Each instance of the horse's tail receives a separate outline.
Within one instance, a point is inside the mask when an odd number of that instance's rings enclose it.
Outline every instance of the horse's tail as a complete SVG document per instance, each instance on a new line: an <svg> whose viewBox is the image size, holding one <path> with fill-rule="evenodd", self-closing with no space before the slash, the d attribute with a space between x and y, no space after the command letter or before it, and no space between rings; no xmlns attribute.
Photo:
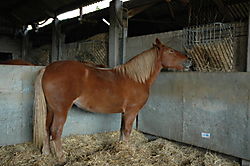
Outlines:
<svg viewBox="0 0 250 166"><path fill-rule="evenodd" d="M36 76L35 84L34 88L35 88L34 102L33 107L33 142L37 148L41 149L43 145L43 141L44 141L47 134L46 129L46 125L47 109L46 102L42 86L42 79L45 69L44 67L39 73L37 77Z"/></svg>

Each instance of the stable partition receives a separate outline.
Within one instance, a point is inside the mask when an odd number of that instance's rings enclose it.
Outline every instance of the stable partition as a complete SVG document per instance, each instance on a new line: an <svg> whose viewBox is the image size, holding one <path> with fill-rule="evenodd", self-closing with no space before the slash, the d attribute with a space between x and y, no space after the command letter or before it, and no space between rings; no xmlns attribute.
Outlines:
<svg viewBox="0 0 250 166"><path fill-rule="evenodd" d="M0 83L0 129L1 133L0 140L0 145L8 145L26 142L32 140L32 125L33 111L32 111L34 92L34 82L35 78L42 66L38 67L28 66L10 66L0 65L0 76L1 74ZM101 132L115 131L120 129L120 114L101 114L86 112L77 108L78 107L74 107L69 113L63 132L63 137L72 134L91 134Z"/></svg>
<svg viewBox="0 0 250 166"><path fill-rule="evenodd" d="M139 114L138 126L140 131L150 134L189 144L245 159L250 160L250 87L250 73L212 73L190 72L162 72L151 89L151 94L149 99L143 110Z"/></svg>
<svg viewBox="0 0 250 166"><path fill-rule="evenodd" d="M227 154L244 159L250 160L250 85L250 73L244 72L232 72L228 73L222 72L211 73L199 72L162 72L153 85L149 99L147 103L139 114L138 119L138 129L142 132L189 144ZM184 52L183 43L183 30L168 32L128 38L127 43L127 50L126 61L145 50L150 49L156 38L159 38L166 46L171 47L179 51ZM244 67L244 60L246 59L247 41L247 35L236 35L234 39L235 40L236 62L236 69L243 71ZM245 30L239 26L236 31L245 34Z"/></svg>

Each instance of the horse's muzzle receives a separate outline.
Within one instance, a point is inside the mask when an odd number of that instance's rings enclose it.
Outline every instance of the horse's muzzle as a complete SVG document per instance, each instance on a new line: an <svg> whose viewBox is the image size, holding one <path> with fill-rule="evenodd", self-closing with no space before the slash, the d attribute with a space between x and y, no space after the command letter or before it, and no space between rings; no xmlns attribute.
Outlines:
<svg viewBox="0 0 250 166"><path fill-rule="evenodd" d="M182 65L184 66L184 70L187 71L189 70L192 65L192 63L191 59L188 58L188 59L184 61Z"/></svg>

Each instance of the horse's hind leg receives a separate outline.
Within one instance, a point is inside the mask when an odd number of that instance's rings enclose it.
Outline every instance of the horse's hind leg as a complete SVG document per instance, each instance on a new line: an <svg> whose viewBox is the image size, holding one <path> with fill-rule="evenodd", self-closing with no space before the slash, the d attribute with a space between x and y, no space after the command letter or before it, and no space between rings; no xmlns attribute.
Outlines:
<svg viewBox="0 0 250 166"><path fill-rule="evenodd" d="M42 153L46 155L48 155L50 152L50 137L51 133L50 132L50 128L52 123L53 117L53 113L51 109L50 109L48 105L48 109L46 121L46 128L45 139L43 143Z"/></svg>
<svg viewBox="0 0 250 166"><path fill-rule="evenodd" d="M137 114L137 112L124 112L126 113L122 113L121 127L120 134L120 141L128 141L130 135L132 130L133 123Z"/></svg>
<svg viewBox="0 0 250 166"><path fill-rule="evenodd" d="M67 111L54 112L53 121L51 127L51 128L52 144L53 145L56 156L58 158L59 162L65 162L66 160L63 153L62 146L61 137L63 129L63 127L65 123L67 115Z"/></svg>

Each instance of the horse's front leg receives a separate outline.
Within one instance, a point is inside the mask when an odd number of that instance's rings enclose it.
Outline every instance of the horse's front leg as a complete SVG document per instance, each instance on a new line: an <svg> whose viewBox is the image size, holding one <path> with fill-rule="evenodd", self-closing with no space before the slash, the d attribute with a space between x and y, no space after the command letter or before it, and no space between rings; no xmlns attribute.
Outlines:
<svg viewBox="0 0 250 166"><path fill-rule="evenodd" d="M121 123L120 136L120 141L128 141L130 135L132 130L133 123L137 115L137 112L128 112L124 111L126 112L122 113Z"/></svg>

